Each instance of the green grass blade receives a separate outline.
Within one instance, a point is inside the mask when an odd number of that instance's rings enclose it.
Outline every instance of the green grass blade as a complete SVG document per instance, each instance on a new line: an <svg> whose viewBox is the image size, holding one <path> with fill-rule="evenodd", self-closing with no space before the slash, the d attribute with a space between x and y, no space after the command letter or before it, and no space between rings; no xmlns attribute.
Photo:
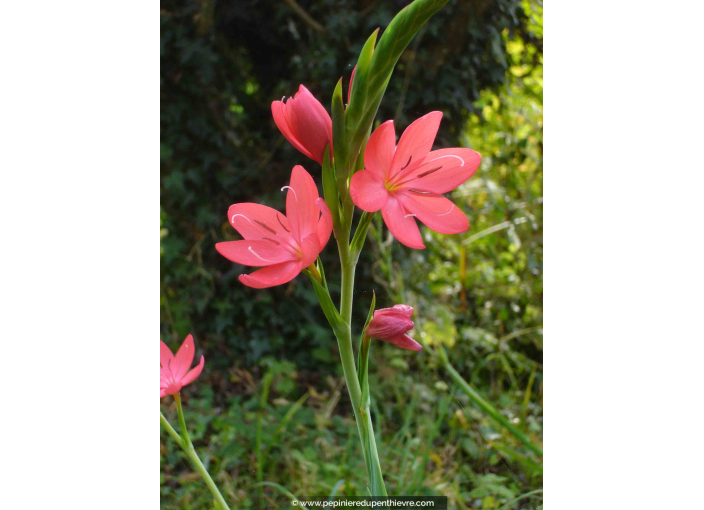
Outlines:
<svg viewBox="0 0 704 510"><path fill-rule="evenodd" d="M306 506L302 504L300 500L294 495L284 487L279 484L272 482L261 482L254 485L254 487L258 487L269 486L273 487L283 494L291 500L296 500L298 503L297 507L306 510L308 510Z"/></svg>
<svg viewBox="0 0 704 510"><path fill-rule="evenodd" d="M499 508L498 510L508 510L514 502L515 503L521 500L542 492L543 492L543 489L536 489L538 490L531 491L521 495L518 497L510 501L504 505Z"/></svg>
<svg viewBox="0 0 704 510"><path fill-rule="evenodd" d="M542 457L543 453L541 448L532 443L522 431L509 422L507 418L500 413L496 408L487 401L465 381L449 362L444 348L440 346L438 352L441 363L452 379L469 398L487 414L510 432L530 449L537 454Z"/></svg>

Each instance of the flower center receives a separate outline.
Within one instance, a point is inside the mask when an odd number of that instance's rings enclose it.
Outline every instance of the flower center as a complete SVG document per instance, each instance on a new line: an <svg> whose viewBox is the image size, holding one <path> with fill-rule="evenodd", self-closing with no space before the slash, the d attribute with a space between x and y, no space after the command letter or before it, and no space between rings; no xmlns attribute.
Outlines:
<svg viewBox="0 0 704 510"><path fill-rule="evenodd" d="M397 190L399 186L395 183L392 181L388 181L385 183L385 187L388 193L392 194Z"/></svg>

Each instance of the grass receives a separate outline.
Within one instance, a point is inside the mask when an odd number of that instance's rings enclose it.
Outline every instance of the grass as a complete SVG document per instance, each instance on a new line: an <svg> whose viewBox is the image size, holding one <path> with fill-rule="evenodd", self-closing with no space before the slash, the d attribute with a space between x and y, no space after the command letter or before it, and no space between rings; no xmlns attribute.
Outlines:
<svg viewBox="0 0 704 510"><path fill-rule="evenodd" d="M346 390L340 376L300 377L296 371L284 370L268 359L265 369L240 379L249 383L235 384L216 394L205 378L184 391L184 410L194 446L232 508L286 508L293 497L304 499L367 494L365 468ZM391 495L447 495L451 508L511 509L540 507L542 478L541 459L476 406L453 383L435 363L435 359L426 352L417 357L418 366L409 369L391 367L388 358L398 356L395 349L387 345L377 347L372 374L372 408L386 483ZM162 509L189 509L212 508L212 497L174 441L162 430ZM515 390L507 377L506 391L493 400L511 403L500 411L535 442L540 443L541 408L534 394ZM173 423L176 408L165 398L161 410ZM242 367L232 371L242 375Z"/></svg>

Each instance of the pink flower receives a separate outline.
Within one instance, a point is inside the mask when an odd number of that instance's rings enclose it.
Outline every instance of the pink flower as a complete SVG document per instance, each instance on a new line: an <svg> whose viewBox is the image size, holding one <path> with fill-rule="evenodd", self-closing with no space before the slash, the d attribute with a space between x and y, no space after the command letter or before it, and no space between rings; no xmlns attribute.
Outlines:
<svg viewBox="0 0 704 510"><path fill-rule="evenodd" d="M422 350L422 346L405 333L414 328L414 323L410 318L414 310L411 306L400 304L402 305L396 305L391 308L381 309L375 311L372 319L367 326L366 333L370 337L390 342L402 348L414 351L418 351Z"/></svg>
<svg viewBox="0 0 704 510"><path fill-rule="evenodd" d="M330 145L330 155L332 159L332 120L322 104L301 84L295 96L285 101L273 101L271 107L275 123L283 135L294 147L305 155L321 164L326 146Z"/></svg>
<svg viewBox="0 0 704 510"><path fill-rule="evenodd" d="M467 230L469 223L464 213L442 194L451 191L471 177L479 166L482 157L474 150L462 148L452 148L430 151L443 114L436 111L417 119L405 130L396 148L393 121L388 121L379 126L369 139L364 155L365 169L354 174L350 186L351 197L356 205L367 212L374 212L381 210L384 221L394 237L407 246L417 249L425 249L415 217L432 230L445 234L461 233Z"/></svg>
<svg viewBox="0 0 704 510"><path fill-rule="evenodd" d="M241 203L230 206L228 216L231 224L242 236L244 240L217 243L215 248L223 256L236 263L263 268L251 274L238 276L241 283L254 288L265 288L287 283L297 276L302 270L313 263L329 240L332 229L332 216L326 202L319 197L317 188L313 179L303 167L298 165L293 168L290 184L281 189L288 189L286 201L286 216L267 206L251 203Z"/></svg>
<svg viewBox="0 0 704 510"><path fill-rule="evenodd" d="M195 350L192 335L189 334L179 349L175 357L167 345L162 340L160 347L160 398L169 395L175 395L185 386L194 381L201 373L204 366L204 357L201 356L199 364L194 369L189 370L193 361Z"/></svg>

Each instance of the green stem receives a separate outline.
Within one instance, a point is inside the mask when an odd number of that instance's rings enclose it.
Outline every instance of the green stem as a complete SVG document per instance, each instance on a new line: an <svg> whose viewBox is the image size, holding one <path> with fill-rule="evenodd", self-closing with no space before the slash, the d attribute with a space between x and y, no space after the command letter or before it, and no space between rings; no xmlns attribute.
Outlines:
<svg viewBox="0 0 704 510"><path fill-rule="evenodd" d="M387 496L383 482L383 478L370 413L362 409L361 394L361 389L357 374L352 345L351 324L355 268L357 263L349 257L349 246L346 250L340 252L342 270L340 311L344 324L343 330L337 338L343 370L354 411L363 452L366 460L368 453L372 461L368 467L375 472L381 482L379 490L381 494L371 494L375 496ZM349 226L351 222L351 214L345 216L343 222L348 235L344 240L337 240L347 243L349 239ZM366 430L369 438L369 451L367 453L364 439ZM371 479L372 473L368 473Z"/></svg>
<svg viewBox="0 0 704 510"><path fill-rule="evenodd" d="M381 469L381 465L376 444L376 438L374 433L372 420L368 405L364 412L364 425L368 431L370 440L368 442L370 446L370 455L372 460L370 468L374 471L374 478L380 481L378 488L380 493L371 495L376 496L388 496L383 479L383 474ZM372 476L370 472L370 477Z"/></svg>
<svg viewBox="0 0 704 510"><path fill-rule="evenodd" d="M216 501L218 506L222 510L230 510L228 506L211 477L207 470L196 453L188 435L181 403L180 394L174 395L177 404L179 423L182 441L181 446L197 471L201 475Z"/></svg>
<svg viewBox="0 0 704 510"><path fill-rule="evenodd" d="M526 435L519 429L512 424L492 405L488 402L473 388L465 381L449 362L444 348L441 345L438 352L440 361L452 379L469 398L476 404L487 414L510 432L531 450L542 457L543 453L541 449L530 441Z"/></svg>
<svg viewBox="0 0 704 510"><path fill-rule="evenodd" d="M179 446L179 447L183 448L183 443L181 438L177 432L173 428L168 421L164 416L163 413L160 413L160 417L161 423L174 440Z"/></svg>
<svg viewBox="0 0 704 510"><path fill-rule="evenodd" d="M354 278L356 267L354 263L350 261L346 261L342 267L341 298L340 311L342 318L349 328L351 327L352 308L353 304Z"/></svg>

